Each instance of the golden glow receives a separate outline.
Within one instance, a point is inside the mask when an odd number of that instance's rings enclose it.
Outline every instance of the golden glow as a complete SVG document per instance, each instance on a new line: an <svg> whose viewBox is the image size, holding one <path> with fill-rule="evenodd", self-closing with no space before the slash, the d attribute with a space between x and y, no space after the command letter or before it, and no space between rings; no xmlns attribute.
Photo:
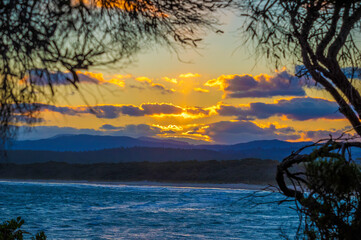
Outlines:
<svg viewBox="0 0 361 240"><path fill-rule="evenodd" d="M207 81L204 85L204 86L215 87L219 86L220 89L224 89L223 85L224 79L227 79L225 75L223 75L221 76L216 79L212 79ZM227 75L230 76L234 76L232 75Z"/></svg>
<svg viewBox="0 0 361 240"><path fill-rule="evenodd" d="M152 83L152 80L151 79L147 77L142 76L140 77L135 78L135 80L141 82L145 82Z"/></svg>
<svg viewBox="0 0 361 240"><path fill-rule="evenodd" d="M122 80L118 80L120 79L112 78L114 79L110 79L108 82L112 84L116 85L122 88L126 87L125 86L125 82Z"/></svg>
<svg viewBox="0 0 361 240"><path fill-rule="evenodd" d="M114 78L121 79L129 79L134 77L130 74L124 75L118 74L113 75Z"/></svg>
<svg viewBox="0 0 361 240"><path fill-rule="evenodd" d="M186 113L188 112L183 112L179 114L157 114L151 115L151 117L160 118L172 117L177 118L190 119L194 119L203 118L207 115L201 114L195 114L197 115Z"/></svg>
<svg viewBox="0 0 361 240"><path fill-rule="evenodd" d="M274 72L277 73L283 72L288 70L289 69L285 66L284 66L280 69L275 69Z"/></svg>
<svg viewBox="0 0 361 240"><path fill-rule="evenodd" d="M71 0L71 4L72 6L76 6L83 5L92 8L120 9L128 11L141 12L145 12L156 13L156 16L161 17L166 17L168 16L164 13L160 12L150 1L144 1L138 0L138 1L116 0Z"/></svg>
<svg viewBox="0 0 361 240"><path fill-rule="evenodd" d="M214 125L220 122L232 122L249 121L265 131L265 133L274 134L275 138L280 135L285 140L289 134L291 141L308 141L313 139L307 138L306 131L326 131L332 129L341 129L349 123L343 119L325 119L293 120L288 118L285 114L275 115L265 119L241 120L237 114L250 109L250 104L256 102L271 104L277 104L283 101L290 101L296 98L303 98L298 96L261 98L256 100L250 97L241 100L228 98L221 101L221 93L217 89L224 91L229 84L228 80L238 76L251 76L255 81L272 83L272 75L264 74L253 75L247 74L222 75L207 81L207 76L202 77L196 73L189 73L166 77L135 76L130 74L104 74L99 72L79 71L80 81L91 87L97 86L86 83L93 83L92 78L97 85L110 84L115 87L125 89L119 94L120 100L110 94L104 96L111 99L105 104L94 104L93 109L95 114L85 105L67 105L53 106L43 110L43 114L47 121L40 124L49 125L55 122L55 117L67 116L70 122L56 125L79 127L84 127L96 129L100 131L108 132L100 127L104 124L109 124L115 126L123 126L141 124L145 124L156 130L154 136L165 138L186 138L211 142L217 139L217 131L222 131L222 124ZM330 100L325 97L315 95L315 99ZM285 131L281 131L288 127L290 132ZM175 92L175 94L163 94L164 92L169 93ZM220 110L226 110L220 115ZM76 103L70 99L69 103ZM164 81L159 83L156 81ZM209 105L206 103L214 103Z"/></svg>
<svg viewBox="0 0 361 240"><path fill-rule="evenodd" d="M308 141L312 141L315 140L311 138L307 138L306 133L302 132L300 134L300 138L295 140L287 140L290 142L297 142Z"/></svg>
<svg viewBox="0 0 361 240"><path fill-rule="evenodd" d="M204 93L208 93L209 91L209 90L201 88L194 88L194 91Z"/></svg>
<svg viewBox="0 0 361 240"><path fill-rule="evenodd" d="M76 73L78 74L82 74L94 79L98 80L100 82L105 82L104 77L102 73L97 73L85 71L78 71Z"/></svg>
<svg viewBox="0 0 361 240"><path fill-rule="evenodd" d="M152 126L162 129L164 131L171 131L169 130L176 131L182 131L183 129L183 127L181 126L173 125L163 126L156 124L152 124Z"/></svg>
<svg viewBox="0 0 361 240"><path fill-rule="evenodd" d="M208 142L213 142L212 138L206 134L206 129L210 127L207 125L199 125L197 126L192 126L194 127L198 127L198 129L197 131L191 130L183 132L181 135L184 137L190 138L196 140L200 140Z"/></svg>
<svg viewBox="0 0 361 240"><path fill-rule="evenodd" d="M184 74L180 74L179 77L182 78L196 78L201 77L201 75L197 73L188 73Z"/></svg>
<svg viewBox="0 0 361 240"><path fill-rule="evenodd" d="M208 135L195 133L185 132L186 133L182 133L182 135L188 138L190 138L196 140L200 140L208 142L213 142L213 140Z"/></svg>
<svg viewBox="0 0 361 240"><path fill-rule="evenodd" d="M273 125L276 129L278 129L290 127L288 125L284 124L280 124L280 123L276 121L272 122L261 123L257 121L249 121L251 122L258 126L258 127L263 128L271 128L269 127Z"/></svg>
<svg viewBox="0 0 361 240"><path fill-rule="evenodd" d="M163 77L162 80L164 80L164 81L172 83L177 84L178 82L176 78Z"/></svg>

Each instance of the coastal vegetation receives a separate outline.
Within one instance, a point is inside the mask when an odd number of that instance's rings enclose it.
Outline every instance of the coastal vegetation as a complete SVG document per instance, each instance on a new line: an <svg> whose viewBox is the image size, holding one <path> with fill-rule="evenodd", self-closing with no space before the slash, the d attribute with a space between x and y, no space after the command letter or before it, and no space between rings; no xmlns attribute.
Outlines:
<svg viewBox="0 0 361 240"><path fill-rule="evenodd" d="M129 148L118 148L93 151L83 151L79 152L65 151L64 152L54 151L24 150L13 150L7 151L7 158L3 159L0 163L17 163L21 164L32 163L38 163L51 161L58 162L77 163L81 164L104 163L135 162L141 162L145 161L152 162L182 161L193 160L203 161L212 160L234 160L248 158L270 159L279 161L287 155L284 151L291 151L292 148L279 149L275 148L265 149L256 149L258 148L235 151L237 150L227 151L218 151L206 149L191 149L169 148L164 148L134 147Z"/></svg>
<svg viewBox="0 0 361 240"><path fill-rule="evenodd" d="M138 162L116 163L78 164L72 164L61 162L52 162L25 164L4 163L0 164L0 179L57 180L74 180L97 181L145 181L168 182L208 183L236 183L259 184L265 185L270 184L275 184L275 177L278 161L271 160L249 159L244 159L240 160L232 160L218 161L214 160L208 161L198 161L194 160L190 161L174 162Z"/></svg>
<svg viewBox="0 0 361 240"><path fill-rule="evenodd" d="M15 218L17 219L12 219L8 221L6 221L0 224L0 240L22 240L27 236L31 236L31 234L21 229L23 225L26 222L20 217ZM37 235L31 237L32 240L47 240L46 236L44 232L39 232L35 234Z"/></svg>

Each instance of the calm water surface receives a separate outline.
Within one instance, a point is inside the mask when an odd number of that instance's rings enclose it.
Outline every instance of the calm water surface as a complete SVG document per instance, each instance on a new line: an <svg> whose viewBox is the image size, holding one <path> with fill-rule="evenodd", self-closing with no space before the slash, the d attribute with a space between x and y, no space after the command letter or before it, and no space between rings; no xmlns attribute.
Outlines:
<svg viewBox="0 0 361 240"><path fill-rule="evenodd" d="M25 229L33 233L44 230L49 239L192 239L281 239L282 232L292 237L297 228L298 217L292 208L293 203L284 204L280 206L276 203L265 203L279 200L283 197L276 193L241 190L214 189L136 186L58 183L38 183L0 182L0 220L2 221L21 216L25 221Z"/></svg>

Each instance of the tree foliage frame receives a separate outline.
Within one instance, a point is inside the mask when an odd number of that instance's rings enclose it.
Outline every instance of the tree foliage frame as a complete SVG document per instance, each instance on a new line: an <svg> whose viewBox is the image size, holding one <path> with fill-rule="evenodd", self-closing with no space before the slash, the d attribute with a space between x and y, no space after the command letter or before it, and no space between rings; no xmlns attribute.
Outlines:
<svg viewBox="0 0 361 240"><path fill-rule="evenodd" d="M150 48L155 44L161 44L172 49L189 46L197 46L206 28L216 31L218 22L215 16L216 11L229 6L229 0L16 0L5 0L0 2L0 137L2 144L16 133L17 123L22 122L29 124L35 122L40 106L37 102L51 100L56 94L56 86L63 79L58 79L59 73L68 72L66 79L68 83L77 89L79 85L78 71L87 69L94 66L102 66L112 63L125 64L133 60L134 55L138 52Z"/></svg>
<svg viewBox="0 0 361 240"><path fill-rule="evenodd" d="M296 69L296 75L308 79L310 83L314 84L329 93L339 106L339 110L351 124L356 138L350 138L343 135L336 139L321 140L314 144L301 149L293 153L279 164L277 172L277 181L280 191L287 197L295 199L297 204L299 213L304 217L304 232L306 237L312 239L357 239L361 234L361 200L360 196L361 190L360 167L354 163L351 154L352 149L361 147L359 139L361 135L361 97L360 93L361 47L359 40L361 36L361 1L349 0L248 0L239 2L245 22L243 26L244 34L248 37L247 41L255 43L257 52L266 57L278 67L286 60L300 66Z"/></svg>

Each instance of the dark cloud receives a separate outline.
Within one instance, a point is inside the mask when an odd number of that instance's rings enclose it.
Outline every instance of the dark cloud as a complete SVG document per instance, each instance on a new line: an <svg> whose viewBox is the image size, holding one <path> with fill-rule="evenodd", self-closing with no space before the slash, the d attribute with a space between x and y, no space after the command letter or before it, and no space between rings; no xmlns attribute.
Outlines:
<svg viewBox="0 0 361 240"><path fill-rule="evenodd" d="M361 79L361 68L353 67L344 67L346 68L341 68L342 72L346 75L347 78L357 79ZM309 78L311 77L307 69L304 65L297 65L295 68L295 73L299 76L304 76Z"/></svg>
<svg viewBox="0 0 361 240"><path fill-rule="evenodd" d="M215 109L218 114L222 116L234 116L241 120L265 119L274 116L287 116L289 119L302 121L306 120L323 118L328 119L343 119L344 117L338 110L338 105L334 102L329 101L325 99L305 97L307 98L295 98L288 100L282 99L275 103L268 103L258 102L250 103L249 106L234 106L221 104ZM42 110L46 110L72 116L84 114L94 114L97 118L110 119L114 119L123 115L134 116L132 117L159 115L167 115L171 116L184 114L197 117L206 117L211 115L211 108L191 107L187 107L183 108L169 103L144 103L139 106L131 105L97 105L88 107L86 106L59 106L43 104L38 104Z"/></svg>
<svg viewBox="0 0 361 240"><path fill-rule="evenodd" d="M166 130L161 132L164 134L175 134L176 132L172 130Z"/></svg>
<svg viewBox="0 0 361 240"><path fill-rule="evenodd" d="M222 116L237 116L244 115L244 113L246 110L244 108L232 106L230 105L222 105L224 104L218 106L220 107L217 110L218 114Z"/></svg>
<svg viewBox="0 0 361 240"><path fill-rule="evenodd" d="M188 108L184 109L178 106L172 104L164 103L147 103L139 106L129 105L107 105L83 106L59 106L44 104L39 104L39 106L42 110L46 110L72 116L84 114L94 114L97 118L112 119L118 118L121 115L136 116L141 116L162 115L160 114L169 115L177 115L185 113L196 115L204 114L205 115L209 113L209 110L204 110L200 108Z"/></svg>
<svg viewBox="0 0 361 240"><path fill-rule="evenodd" d="M27 127L23 126L19 127L19 131L18 138L20 140L43 139L53 137L57 135L79 134L99 135L103 135L104 134L100 131L93 129L80 129L69 127L47 126L40 126L32 127L30 132Z"/></svg>
<svg viewBox="0 0 361 240"><path fill-rule="evenodd" d="M131 84L132 85L128 85L129 89L130 88L141 90L145 90L147 88L144 87Z"/></svg>
<svg viewBox="0 0 361 240"><path fill-rule="evenodd" d="M290 100L280 100L276 103L266 103L260 102L250 103L248 107L237 107L225 105L220 105L218 110L217 110L220 115L227 116L237 116L239 120L254 119L256 118L261 119L265 119L274 116L280 116L285 115L289 119L302 121L306 120L323 118L330 119L342 119L345 117L338 111L338 107L337 103L329 101L324 99L316 98L308 98L294 98Z"/></svg>
<svg viewBox="0 0 361 240"><path fill-rule="evenodd" d="M46 110L54 112L56 112L67 115L77 115L83 113L91 113L90 109L87 107L78 107L62 106L58 106L45 104L41 104L39 105L41 109L42 110Z"/></svg>
<svg viewBox="0 0 361 240"><path fill-rule="evenodd" d="M296 133L295 129L291 127L283 127L285 128L280 128L276 130L279 132L285 134L292 134Z"/></svg>
<svg viewBox="0 0 361 240"><path fill-rule="evenodd" d="M168 88L163 85L163 84L156 83L152 83L148 86L150 86L150 88L155 89L161 91L162 94L171 94L175 92L175 90L173 89Z"/></svg>
<svg viewBox="0 0 361 240"><path fill-rule="evenodd" d="M89 107L87 106L78 106L74 107L70 106L58 106L45 104L41 104L39 105L41 109L42 110L46 110L72 116L83 114L93 114L98 118L113 119L119 117L119 116L122 112L122 108L115 105L98 105Z"/></svg>
<svg viewBox="0 0 361 240"><path fill-rule="evenodd" d="M45 122L45 119L44 118L28 116L24 115L13 115L13 116L12 122L15 123L40 123Z"/></svg>
<svg viewBox="0 0 361 240"><path fill-rule="evenodd" d="M204 128L197 131L194 133L202 133L207 135L211 138L218 143L230 144L232 143L247 142L255 140L268 140L272 139L289 140L295 140L300 138L300 135L296 134L290 130L292 128L279 128L277 129L273 124L268 127L262 128L251 122L247 121L222 121L210 124L208 128Z"/></svg>
<svg viewBox="0 0 361 240"><path fill-rule="evenodd" d="M124 128L122 127L117 127L110 124L105 124L101 126L100 129L103 130L112 130L110 131L116 130L120 130Z"/></svg>
<svg viewBox="0 0 361 240"><path fill-rule="evenodd" d="M180 114L184 111L183 110L182 108L171 104L161 103L150 103L148 104L142 104L141 107L143 109L144 115L155 115L164 114Z"/></svg>
<svg viewBox="0 0 361 240"><path fill-rule="evenodd" d="M313 88L324 89L322 85L321 85L315 81L313 79L304 65L298 65L296 66L295 67L295 74L300 77L299 78L301 83L309 88ZM348 79L356 79L361 80L361 68L353 67L344 67L346 68L341 68L341 70L345 75ZM326 78L324 74L320 72L320 74Z"/></svg>
<svg viewBox="0 0 361 240"><path fill-rule="evenodd" d="M100 130L106 130L108 134L110 133L113 135L124 136L122 135L129 136L137 137L144 136L154 136L161 133L164 133L161 128L158 127L145 124L131 124L124 126L116 126L108 124L105 124L100 127Z"/></svg>
<svg viewBox="0 0 361 240"><path fill-rule="evenodd" d="M71 73L57 72L52 72L54 73L43 71L45 70L38 69L37 70L33 70L29 71L28 76L26 80L36 85L42 86L46 86L50 84L55 85L71 85L73 81L74 83L74 78L72 74ZM77 75L80 83L88 83L97 84L101 82L104 82L104 79L98 77L97 79L96 74L92 74L88 75L82 73L78 73Z"/></svg>
<svg viewBox="0 0 361 240"><path fill-rule="evenodd" d="M125 106L121 106L121 108L122 114L130 116L144 116L144 111L138 107L133 105L123 105Z"/></svg>
<svg viewBox="0 0 361 240"><path fill-rule="evenodd" d="M200 107L194 107L192 108L188 108L186 109L186 113L190 114L191 115L202 115L206 116L210 114L210 111L206 109L204 109Z"/></svg>
<svg viewBox="0 0 361 240"><path fill-rule="evenodd" d="M226 75L221 76L217 79L210 80L204 85L209 86L219 86L224 92L226 97L233 98L240 98L253 97L264 98L276 96L306 96L305 92L297 77L296 77L285 71L274 74L274 76L262 75L255 76L247 75Z"/></svg>
<svg viewBox="0 0 361 240"><path fill-rule="evenodd" d="M146 136L150 137L151 136L155 136L158 134L162 133L162 132L161 128L145 124L140 124L134 125L136 124L129 124L131 125L127 125L122 129L117 131L116 134L119 135L123 135L137 137Z"/></svg>
<svg viewBox="0 0 361 240"><path fill-rule="evenodd" d="M241 92L251 90L257 88L259 84L252 76L248 75L238 76L240 75L235 75L233 78L229 79L227 79L227 85L225 88L226 91L233 92Z"/></svg>
<svg viewBox="0 0 361 240"><path fill-rule="evenodd" d="M329 139L330 137L335 138L337 138L341 136L350 138L354 136L354 133L350 132L345 133L345 131L348 129L342 129L340 130L325 130L309 131L305 131L305 137L314 140L312 141L316 141L322 139Z"/></svg>
<svg viewBox="0 0 361 240"><path fill-rule="evenodd" d="M137 124L139 125L132 124L124 126L114 126L109 124L105 124L98 129L100 130L85 128L81 129L70 127L46 126L37 126L32 128L32 131L28 131L25 127L20 127L19 136L19 140L32 139L38 139L49 138L57 135L72 134L79 134L100 135L121 136L140 137L145 136L152 137L156 137L156 135L162 133L161 128L145 124Z"/></svg>
<svg viewBox="0 0 361 240"><path fill-rule="evenodd" d="M94 114L97 118L114 119L119 117L122 112L122 108L118 106L114 105L101 105L97 106L94 106L89 109L90 112Z"/></svg>

